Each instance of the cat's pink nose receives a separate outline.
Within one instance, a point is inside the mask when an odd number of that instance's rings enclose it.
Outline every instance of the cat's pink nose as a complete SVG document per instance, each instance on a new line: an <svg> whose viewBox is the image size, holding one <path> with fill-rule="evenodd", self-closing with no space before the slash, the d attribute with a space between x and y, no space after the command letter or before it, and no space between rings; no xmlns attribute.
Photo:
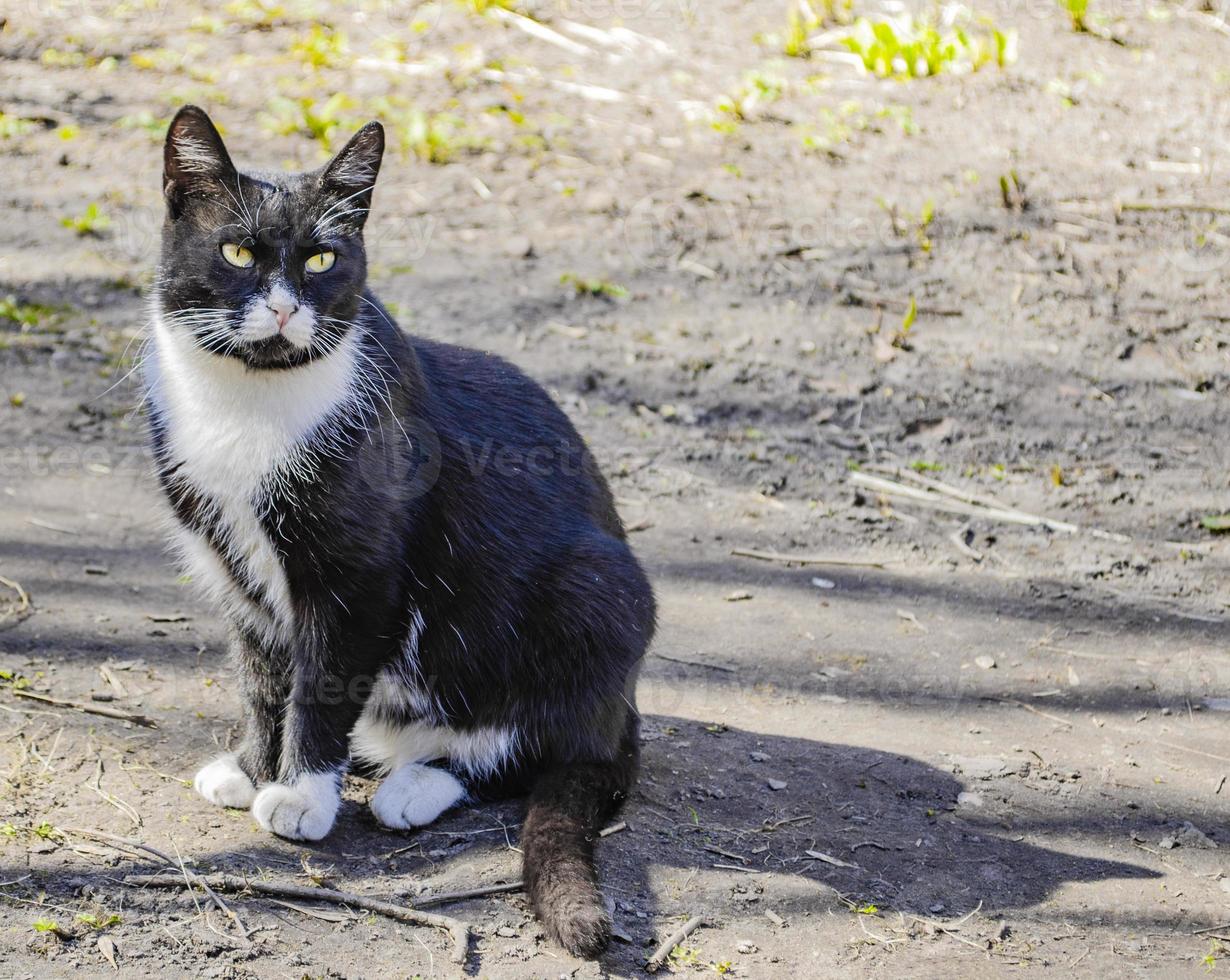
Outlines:
<svg viewBox="0 0 1230 980"><path fill-rule="evenodd" d="M283 329L286 325L290 318L299 308L297 303L278 300L266 303L268 309L275 314L279 330Z"/></svg>

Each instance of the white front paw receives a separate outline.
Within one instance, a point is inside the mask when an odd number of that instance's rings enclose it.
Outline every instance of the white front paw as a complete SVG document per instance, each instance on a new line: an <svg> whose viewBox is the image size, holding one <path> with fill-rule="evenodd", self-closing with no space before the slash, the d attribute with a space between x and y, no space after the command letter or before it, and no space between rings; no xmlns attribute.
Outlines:
<svg viewBox="0 0 1230 980"><path fill-rule="evenodd" d="M246 810L250 807L256 794L256 787L246 773L241 769L235 756L230 753L213 760L198 771L194 779L194 788L204 798L215 805Z"/></svg>
<svg viewBox="0 0 1230 980"><path fill-rule="evenodd" d="M445 811L460 802L466 795L465 787L453 774L442 769L414 763L403 765L385 778L370 801L370 809L380 824L392 829L405 829L429 825Z"/></svg>
<svg viewBox="0 0 1230 980"><path fill-rule="evenodd" d="M308 774L299 778L291 785L274 783L261 788L252 804L252 814L262 828L284 838L295 840L320 840L328 834L333 825L340 805L339 778L335 773Z"/></svg>

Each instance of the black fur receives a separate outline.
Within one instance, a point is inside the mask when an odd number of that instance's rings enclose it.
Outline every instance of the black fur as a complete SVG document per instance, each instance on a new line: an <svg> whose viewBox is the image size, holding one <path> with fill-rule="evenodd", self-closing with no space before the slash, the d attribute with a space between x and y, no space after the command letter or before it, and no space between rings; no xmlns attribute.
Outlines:
<svg viewBox="0 0 1230 980"><path fill-rule="evenodd" d="M610 928L597 888L591 853L596 833L630 790L637 759L636 672L655 627L653 591L628 546L608 488L574 427L537 384L495 355L406 336L366 287L362 228L371 196L370 183L352 199L360 207L320 242L313 225L325 211L356 191L354 183L329 177L336 168L353 177L355 157L375 177L384 140L376 123L364 128L328 168L306 175L245 175L237 173L204 112L188 106L176 116L168 136L165 189L169 206L156 301L174 325L176 313L215 308L233 326L249 298L277 276L330 319L311 348L293 348L282 339L235 347L213 329L195 340L220 357L236 357L253 372L292 371L329 354L351 333L357 339L368 387L379 394L359 410L340 415L314 436L311 474L287 474L264 488L255 510L286 574L296 625L290 640L269 640L249 620L276 615L270 598L244 570L226 539L218 505L186 480L156 400L150 426L161 482L177 519L211 547L255 612L233 624L235 658L244 676L247 727L238 762L255 783L288 782L305 773L342 771L349 753L349 737L377 677L393 669L429 701L382 703L381 716L392 722L428 722L462 732L491 727L516 730L519 749L497 772L468 774L471 799L533 786L522 836L528 894L549 932L574 954L593 955L605 945ZM228 267L218 256L219 245L241 233L257 258L250 271ZM324 245L338 254L336 267L325 275L304 276L301 260ZM184 168L175 144L178 133L213 158Z"/></svg>

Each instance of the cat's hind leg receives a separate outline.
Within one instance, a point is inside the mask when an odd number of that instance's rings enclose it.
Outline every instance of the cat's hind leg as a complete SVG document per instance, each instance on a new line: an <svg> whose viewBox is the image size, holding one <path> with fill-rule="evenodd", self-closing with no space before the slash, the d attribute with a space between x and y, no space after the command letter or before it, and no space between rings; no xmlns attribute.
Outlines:
<svg viewBox="0 0 1230 980"><path fill-rule="evenodd" d="M373 814L383 826L393 829L405 829L428 825L467 797L466 787L458 777L448 770L416 762L399 765L383 781L371 799L370 807Z"/></svg>

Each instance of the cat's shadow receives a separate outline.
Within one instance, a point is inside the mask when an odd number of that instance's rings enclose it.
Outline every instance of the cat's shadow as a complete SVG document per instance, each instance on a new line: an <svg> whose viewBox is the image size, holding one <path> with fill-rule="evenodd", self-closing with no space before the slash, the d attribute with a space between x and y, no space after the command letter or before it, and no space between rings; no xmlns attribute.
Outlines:
<svg viewBox="0 0 1230 980"><path fill-rule="evenodd" d="M1071 793L1061 822L1020 812L1008 792L1010 781L1030 780L1046 793L1061 789L1069 774L1049 772L1008 757L997 774L991 758L953 759L953 769L967 768L972 775L958 775L902 755L809 739L772 736L663 716L644 718L642 767L638 785L620 818L624 826L598 843L598 867L620 935L602 961L615 972L638 970L647 954L647 945L667 932L668 917L700 913L715 922L752 918L795 920L824 910L875 905L881 910L949 920L972 911L1007 914L1042 902L1069 883L1158 878L1158 873L1134 863L1085 857L1039 844L1047 833L1075 849L1089 839L1124 841L1125 832L1115 816ZM368 846L381 852L418 840L442 862L442 852L455 845L475 859L515 845L519 807L507 802L456 811L418 834L393 835L379 829L362 807L350 806L341 826L350 855ZM485 897L449 909L463 918L486 914L483 903L510 902L522 910L524 896Z"/></svg>

